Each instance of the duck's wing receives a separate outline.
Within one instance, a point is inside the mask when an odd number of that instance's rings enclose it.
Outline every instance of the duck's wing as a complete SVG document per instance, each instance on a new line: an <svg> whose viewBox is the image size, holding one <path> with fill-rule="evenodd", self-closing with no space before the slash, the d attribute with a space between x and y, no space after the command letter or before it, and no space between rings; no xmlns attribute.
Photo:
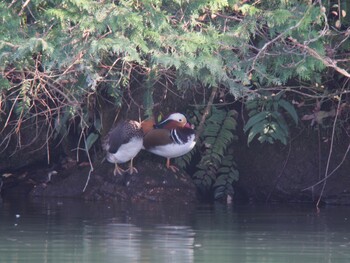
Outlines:
<svg viewBox="0 0 350 263"><path fill-rule="evenodd" d="M145 135L143 144L145 149L149 149L153 147L170 144L171 143L173 142L171 138L170 131L171 130L165 129L154 129L150 131Z"/></svg>

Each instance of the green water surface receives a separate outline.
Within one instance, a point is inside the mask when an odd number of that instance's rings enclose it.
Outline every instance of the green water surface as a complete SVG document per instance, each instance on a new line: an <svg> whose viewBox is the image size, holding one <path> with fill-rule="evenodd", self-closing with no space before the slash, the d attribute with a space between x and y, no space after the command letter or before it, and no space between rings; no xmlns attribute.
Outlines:
<svg viewBox="0 0 350 263"><path fill-rule="evenodd" d="M350 207L326 207L317 212L313 206L252 205L242 206L227 206L222 204L181 206L155 203L139 204L95 202L85 202L67 199L58 200L4 200L0 205L0 262L25 262L29 263L50 262L155 262L208 262L212 263L227 262L243 263L276 262L282 263L293 262L321 263L350 262Z"/></svg>

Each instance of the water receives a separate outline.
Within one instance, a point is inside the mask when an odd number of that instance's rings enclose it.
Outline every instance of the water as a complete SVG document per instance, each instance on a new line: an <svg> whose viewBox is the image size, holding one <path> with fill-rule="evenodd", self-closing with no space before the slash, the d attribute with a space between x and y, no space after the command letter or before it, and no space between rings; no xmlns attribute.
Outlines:
<svg viewBox="0 0 350 263"><path fill-rule="evenodd" d="M161 205L153 203L139 205L102 203L91 203L62 199L63 200L5 201L0 205L0 262L119 262L123 263L134 262L208 262L212 263L229 262L252 262L256 263L267 262L306 262L310 263L315 262L350 262L350 207L326 207L317 212L314 207L286 206L250 206L234 207L221 205L173 206Z"/></svg>

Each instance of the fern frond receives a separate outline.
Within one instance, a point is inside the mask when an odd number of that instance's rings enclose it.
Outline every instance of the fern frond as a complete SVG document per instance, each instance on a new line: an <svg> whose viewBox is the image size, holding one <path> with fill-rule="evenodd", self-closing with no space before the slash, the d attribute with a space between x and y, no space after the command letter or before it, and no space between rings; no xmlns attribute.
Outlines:
<svg viewBox="0 0 350 263"><path fill-rule="evenodd" d="M238 179L234 176L238 174L235 168L233 158L229 153L231 150L229 146L235 137L234 135L234 131L236 127L236 114L234 110L229 111L221 110L213 106L210 116L206 119L204 130L200 138L202 145L201 147L197 146L195 151L200 151L201 158L197 166L197 170L192 176L196 185L202 191L206 192L212 189L215 193L214 198L220 198L224 195L233 195L233 190L232 185L233 181ZM184 158L188 161L188 155ZM203 146L205 146L205 150L203 152ZM182 163L183 159L179 162Z"/></svg>

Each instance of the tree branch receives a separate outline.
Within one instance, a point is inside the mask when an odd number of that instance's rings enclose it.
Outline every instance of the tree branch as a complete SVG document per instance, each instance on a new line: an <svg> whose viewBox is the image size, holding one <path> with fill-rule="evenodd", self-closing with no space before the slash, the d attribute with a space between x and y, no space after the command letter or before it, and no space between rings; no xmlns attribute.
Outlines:
<svg viewBox="0 0 350 263"><path fill-rule="evenodd" d="M22 8L19 13L18 16L21 16L23 14L25 7L29 4L30 0L28 0L23 4Z"/></svg>
<svg viewBox="0 0 350 263"><path fill-rule="evenodd" d="M203 113L200 123L199 123L195 138L195 141L198 141L199 138L202 132L203 132L205 121L210 112L210 110L213 104L213 101L217 92L218 88L218 86L214 86L216 87L213 87L208 103Z"/></svg>
<svg viewBox="0 0 350 263"><path fill-rule="evenodd" d="M288 39L297 46L308 52L308 54L317 59L321 61L325 66L330 67L334 69L341 74L349 78L350 78L350 73L346 71L346 70L337 66L337 62L336 61L331 59L328 57L324 57L316 52L315 50L306 45L300 43L295 39L291 37L288 38Z"/></svg>
<svg viewBox="0 0 350 263"><path fill-rule="evenodd" d="M286 29L285 31L278 35L273 39L265 43L264 45L259 51L255 57L252 64L252 70L255 69L255 65L257 60L261 55L268 47L269 46L286 35L289 32L299 27L305 18L307 14L311 8L310 6L309 8L305 13L305 14L295 25L290 27L291 28Z"/></svg>

